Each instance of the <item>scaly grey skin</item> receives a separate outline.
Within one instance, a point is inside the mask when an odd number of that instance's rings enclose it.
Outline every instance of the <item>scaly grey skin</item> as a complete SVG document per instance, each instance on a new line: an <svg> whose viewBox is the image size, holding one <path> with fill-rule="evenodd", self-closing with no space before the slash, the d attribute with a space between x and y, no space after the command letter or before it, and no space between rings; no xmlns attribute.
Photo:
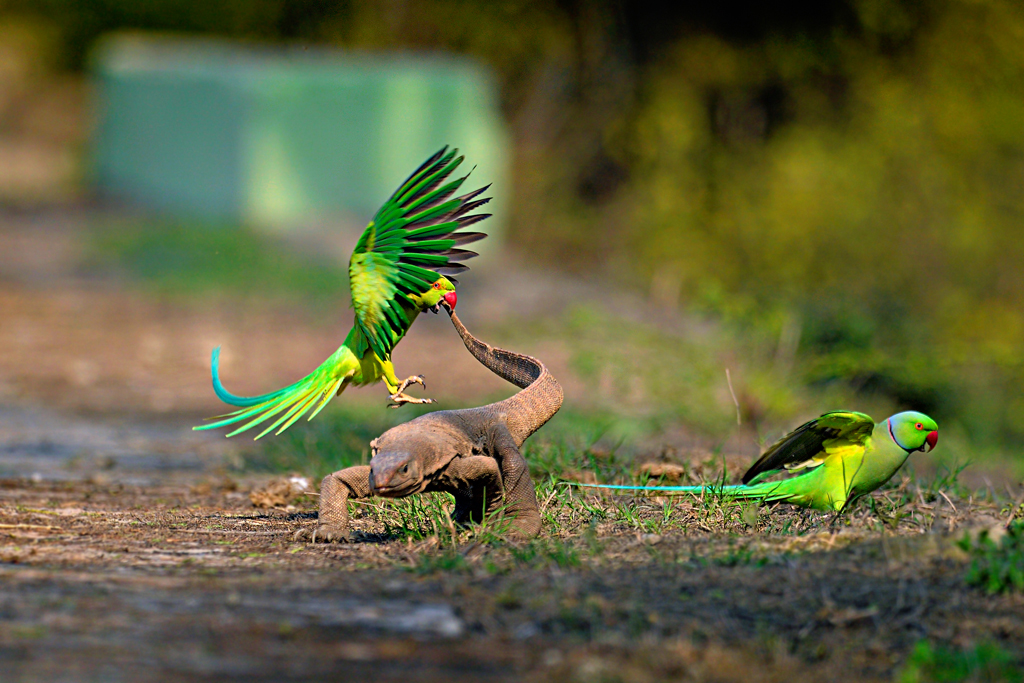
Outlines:
<svg viewBox="0 0 1024 683"><path fill-rule="evenodd" d="M509 518L511 532L524 538L538 535L541 523L535 490L520 449L524 441L559 411L563 398L562 388L540 360L485 344L468 332L452 309L445 307L468 350L487 368L523 390L508 399L481 407L430 413L393 428L371 442L372 458L369 466L350 467L328 475L321 482L318 526L314 530L302 529L294 537L323 542L351 540L346 501L375 495L394 498L430 491L448 491L457 499L452 520L461 525L483 521L484 517L499 513Z"/></svg>

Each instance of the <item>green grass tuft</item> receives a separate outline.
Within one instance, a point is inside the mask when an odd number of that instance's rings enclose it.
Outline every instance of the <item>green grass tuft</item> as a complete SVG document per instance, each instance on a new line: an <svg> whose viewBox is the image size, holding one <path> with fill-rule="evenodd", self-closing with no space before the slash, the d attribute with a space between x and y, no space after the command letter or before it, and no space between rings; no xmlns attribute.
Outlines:
<svg viewBox="0 0 1024 683"><path fill-rule="evenodd" d="M967 533L958 543L959 547L969 553L972 558L970 567L965 578L967 584L982 588L989 594L1016 592L1024 592L1024 520L1018 520L1011 523L998 541L992 539L988 530L982 530L974 540Z"/></svg>
<svg viewBox="0 0 1024 683"><path fill-rule="evenodd" d="M928 683L995 682L1018 683L1024 680L1020 667L1014 662L1012 656L996 645L987 642L965 650L952 649L923 640L917 643L896 679L898 683Z"/></svg>

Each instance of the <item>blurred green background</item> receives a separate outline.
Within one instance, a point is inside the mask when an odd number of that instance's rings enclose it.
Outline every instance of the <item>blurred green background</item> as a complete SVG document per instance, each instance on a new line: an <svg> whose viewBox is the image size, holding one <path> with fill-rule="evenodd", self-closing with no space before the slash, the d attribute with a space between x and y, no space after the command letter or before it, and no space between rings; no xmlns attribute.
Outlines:
<svg viewBox="0 0 1024 683"><path fill-rule="evenodd" d="M957 428L977 449L1017 454L1024 435L1024 4L1007 0L825 0L809 11L804 3L713 3L571 2L464 0L415 1L247 0L0 0L0 129L24 127L55 150L51 180L11 192L9 201L53 201L88 195L88 124L53 125L38 134L6 101L33 101L87 121L89 51L106 32L128 29L223 37L260 44L329 46L378 52L439 51L469 56L494 71L511 137L511 188L505 242L523 261L576 274L611 290L637 291L664 310L681 310L712 323L715 334L762 371L740 398L748 417L790 418L793 391L821 398L804 403L820 410L882 404L920 409ZM591 331L615 324L587 318L578 340L594 339L580 366L633 344L610 331L595 339ZM650 344L629 360L637 373L656 374L673 356Z"/></svg>

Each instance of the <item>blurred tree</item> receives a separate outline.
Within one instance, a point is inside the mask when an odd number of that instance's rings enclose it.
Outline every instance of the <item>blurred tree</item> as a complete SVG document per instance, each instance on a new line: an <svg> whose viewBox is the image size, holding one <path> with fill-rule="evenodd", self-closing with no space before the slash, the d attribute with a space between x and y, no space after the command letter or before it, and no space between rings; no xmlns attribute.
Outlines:
<svg viewBox="0 0 1024 683"><path fill-rule="evenodd" d="M845 380L941 415L956 415L979 437L1021 439L1024 435L1020 402L1005 389L1024 380L1024 320L1022 314L1024 238L1024 7L1013 2L948 0L913 13L899 3L863 2L856 5L858 26L817 42L775 35L744 45L710 34L682 41L646 74L637 109L622 145L633 180L618 199L627 229L614 249L652 267L640 271L660 297L691 301L746 323L782 327L784 320L801 319L806 377L813 381Z"/></svg>

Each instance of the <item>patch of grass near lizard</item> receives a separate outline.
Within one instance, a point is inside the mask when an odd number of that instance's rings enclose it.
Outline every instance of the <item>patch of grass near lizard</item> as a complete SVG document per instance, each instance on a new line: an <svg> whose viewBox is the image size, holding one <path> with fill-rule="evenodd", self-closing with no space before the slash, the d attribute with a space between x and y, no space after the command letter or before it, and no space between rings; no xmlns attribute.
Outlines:
<svg viewBox="0 0 1024 683"><path fill-rule="evenodd" d="M461 532L456 528L449 512L454 504L454 498L448 493L432 492L398 499L383 499L375 498L349 502L350 515L353 520L369 519L382 528L384 538L412 543L434 538L440 545L453 545L457 540Z"/></svg>

